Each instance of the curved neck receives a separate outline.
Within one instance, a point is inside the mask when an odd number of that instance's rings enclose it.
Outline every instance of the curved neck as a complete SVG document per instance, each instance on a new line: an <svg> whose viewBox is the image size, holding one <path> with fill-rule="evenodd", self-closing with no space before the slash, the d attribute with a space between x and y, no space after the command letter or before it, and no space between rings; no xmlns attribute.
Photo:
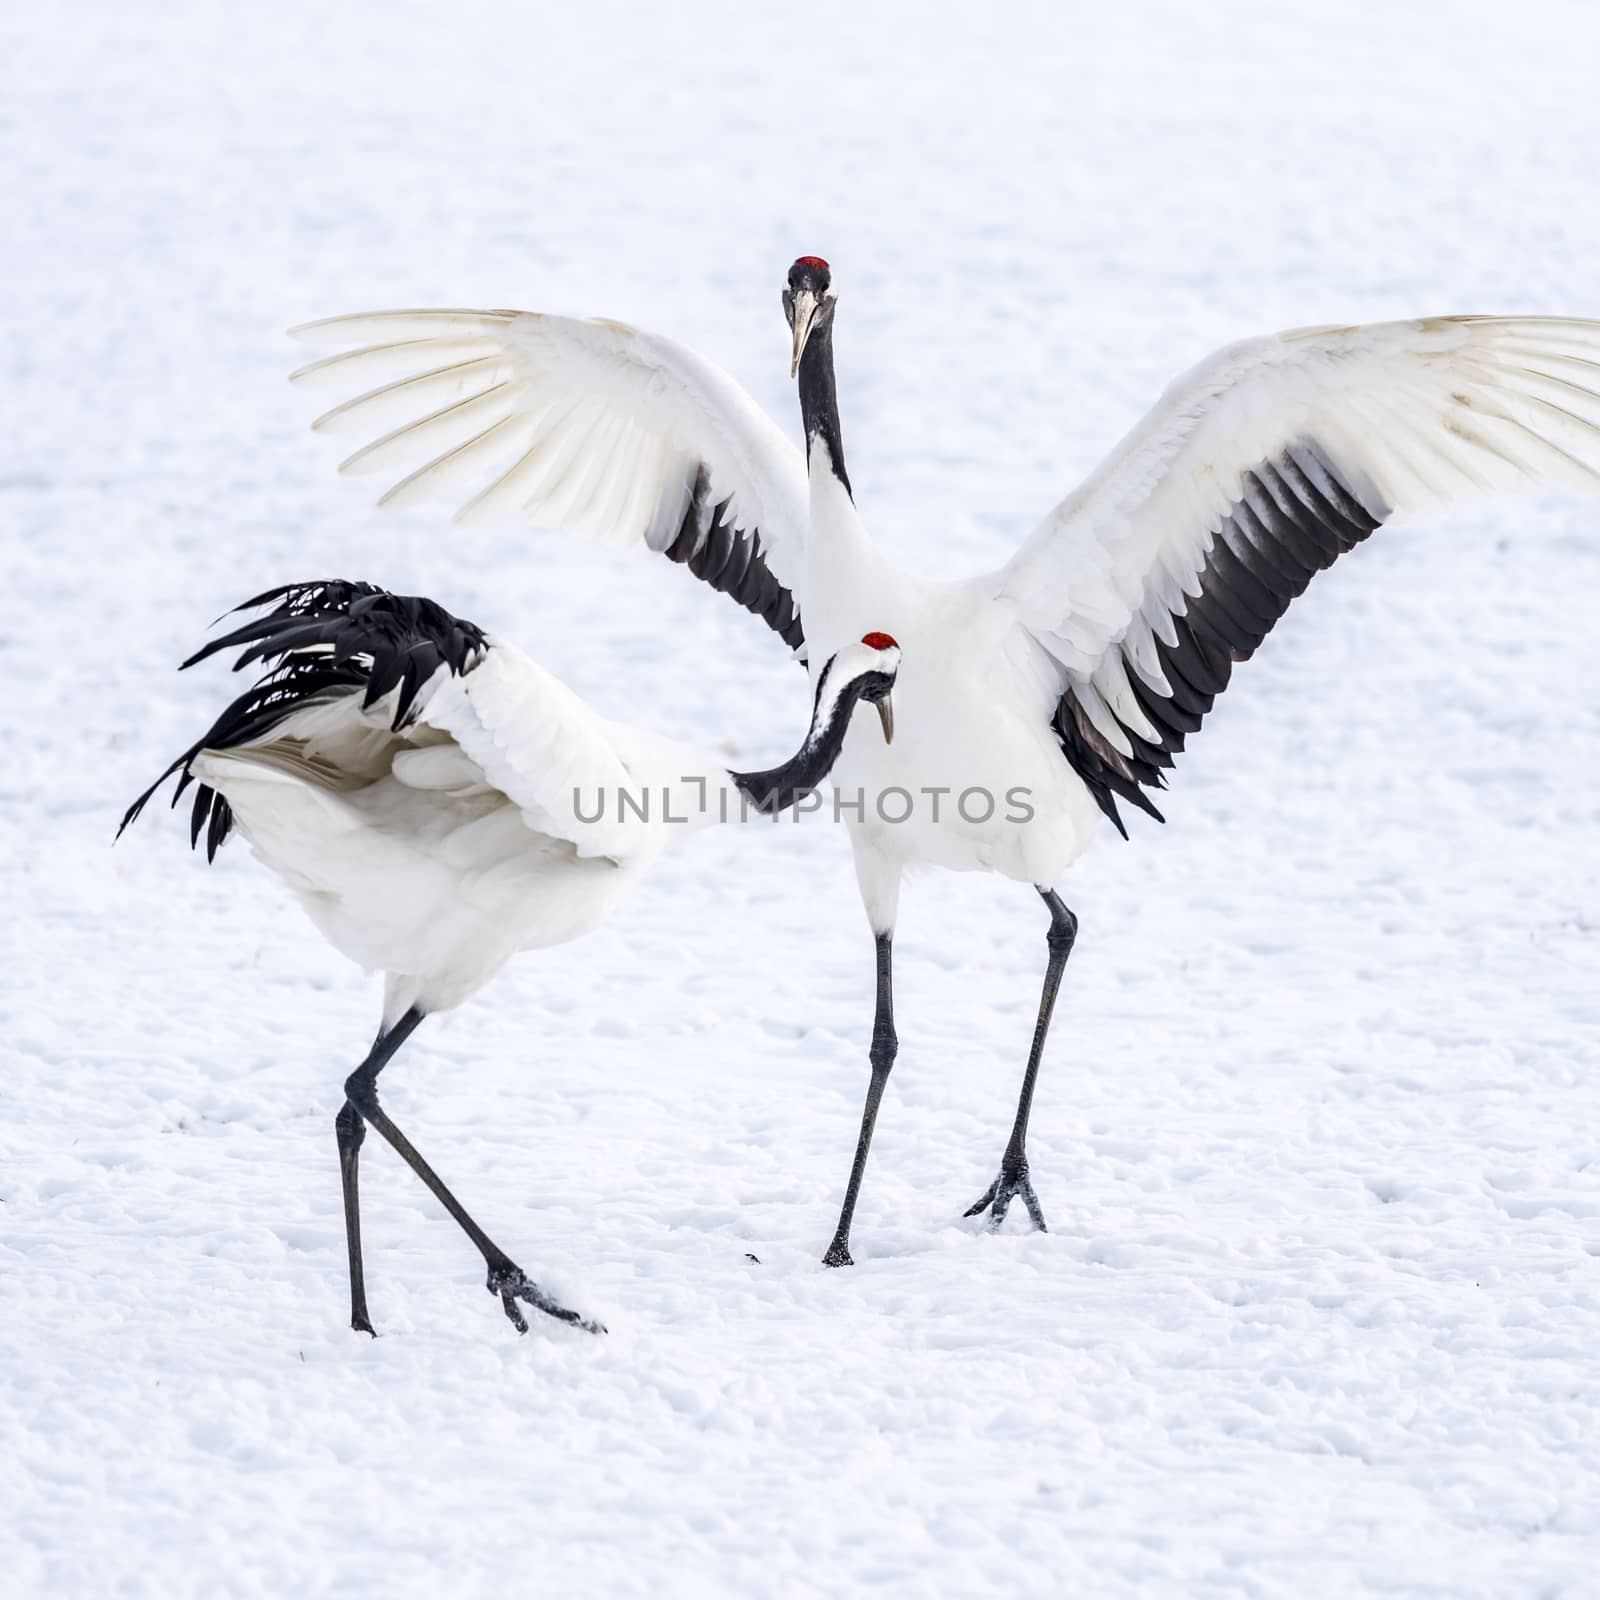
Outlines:
<svg viewBox="0 0 1600 1600"><path fill-rule="evenodd" d="M755 772L728 772L736 787L764 814L774 814L794 804L801 796L816 789L827 778L840 753L853 712L868 684L861 679L837 688L830 682L834 669L831 661L818 680L811 724L804 741L793 757L773 768Z"/></svg>
<svg viewBox="0 0 1600 1600"><path fill-rule="evenodd" d="M808 461L816 438L820 435L826 446L832 471L853 499L844 459L834 373L832 338L833 314L826 310L811 332L802 355L798 373L798 381Z"/></svg>

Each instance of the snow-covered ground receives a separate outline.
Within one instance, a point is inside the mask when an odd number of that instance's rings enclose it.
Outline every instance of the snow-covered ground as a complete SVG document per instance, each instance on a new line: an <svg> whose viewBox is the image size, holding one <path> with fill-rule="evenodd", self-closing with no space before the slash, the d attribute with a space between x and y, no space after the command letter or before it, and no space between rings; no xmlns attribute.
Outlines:
<svg viewBox="0 0 1600 1600"><path fill-rule="evenodd" d="M427 1024L384 1081L385 1102L509 1250L612 1332L512 1334L458 1231L377 1140L363 1186L376 1342L349 1333L332 1116L377 1018L377 985L324 952L277 885L239 848L208 872L165 811L110 849L120 808L210 717L226 677L171 670L225 605L281 580L347 574L423 591L518 640L604 710L757 759L788 749L807 708L760 626L673 572L544 537L453 535L434 517L380 518L286 385L289 322L366 306L453 303L603 312L673 332L724 362L793 429L778 288L791 256L817 250L839 268L842 397L860 506L884 542L942 574L993 566L1178 370L1227 339L1278 326L1455 309L1600 313L1600 16L1587 4L1062 7L301 5L15 7L0 17L4 189L0 657L0 1559L9 1595L854 1594L1555 1596L1600 1594L1600 502L1550 501L1379 537L1315 585L1235 683L1181 764L1165 827L1104 838L1061 887L1083 921L1033 1119L1032 1160L1053 1232L987 1237L960 1214L994 1174L1032 1025L1045 927L1032 894L999 881L929 876L908 890L897 949L901 1041L846 1272L822 1270L864 1088L873 963L841 829L818 822L708 834L673 856L603 933L509 969L465 1011Z"/></svg>

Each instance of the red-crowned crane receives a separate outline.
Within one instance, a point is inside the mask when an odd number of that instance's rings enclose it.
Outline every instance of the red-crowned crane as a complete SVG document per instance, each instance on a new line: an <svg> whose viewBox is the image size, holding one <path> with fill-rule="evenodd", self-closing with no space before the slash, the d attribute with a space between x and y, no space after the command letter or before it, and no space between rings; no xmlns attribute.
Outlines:
<svg viewBox="0 0 1600 1600"><path fill-rule="evenodd" d="M861 526L846 469L832 367L837 288L828 263L808 255L793 263L782 292L805 435L803 455L724 371L670 340L615 323L510 311L409 311L338 317L294 330L306 340L344 348L294 374L300 383L364 383L368 391L324 414L318 429L383 435L345 460L344 472L409 471L383 503L454 496L463 523L503 515L663 553L762 617L818 671L843 642L883 625L906 645L908 666L897 691L900 733L890 750L854 731L834 771L876 951L877 999L866 1104L837 1230L824 1261L848 1264L850 1227L880 1099L896 1054L890 960L902 872L915 865L996 872L1037 889L1049 913L1045 981L1015 1117L995 1181L971 1209L997 1227L1019 1195L1038 1229L1046 1222L1029 1176L1025 1137L1040 1059L1077 922L1054 888L1105 815L1122 832L1119 800L1158 816L1149 796L1221 691L1312 577L1393 517L1544 485L1600 487L1600 322L1555 317L1451 316L1365 326L1307 328L1230 345L1188 373L998 570L957 582L934 582L887 559Z"/></svg>
<svg viewBox="0 0 1600 1600"><path fill-rule="evenodd" d="M386 979L381 1025L369 1053L345 1082L345 1102L336 1119L347 1237L352 1328L370 1333L360 1236L357 1158L370 1122L447 1209L485 1259L488 1285L519 1332L528 1328L518 1302L593 1332L600 1326L554 1300L486 1234L378 1104L377 1076L426 1015L461 1005L520 950L563 944L596 927L672 840L702 826L785 809L827 777L859 701L875 703L887 739L899 652L894 640L879 631L841 647L817 674L810 727L796 755L767 771L733 772L702 751L603 718L525 654L423 598L396 595L364 583L328 581L292 585L258 596L238 609L270 608L199 650L184 666L243 645L236 669L262 661L270 668L127 810L125 829L166 779L177 776L175 799L193 782L192 843L204 838L209 859L236 826L261 860L287 883L331 946Z"/></svg>

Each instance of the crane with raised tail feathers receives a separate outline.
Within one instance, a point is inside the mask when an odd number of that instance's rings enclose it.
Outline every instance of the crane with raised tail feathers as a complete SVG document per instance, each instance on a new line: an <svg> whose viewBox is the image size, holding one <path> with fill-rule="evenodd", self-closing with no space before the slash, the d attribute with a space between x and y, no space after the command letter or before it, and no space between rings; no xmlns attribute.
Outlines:
<svg viewBox="0 0 1600 1600"><path fill-rule="evenodd" d="M166 779L177 777L173 803L193 784L191 843L204 839L209 860L237 827L261 861L285 881L331 946L386 979L381 1026L367 1056L345 1082L345 1102L336 1119L347 1239L353 1329L373 1333L366 1297L358 1196L358 1155L370 1122L447 1209L483 1257L490 1289L520 1333L528 1330L519 1303L594 1332L600 1325L557 1302L488 1236L378 1104L377 1076L425 1017L464 1003L518 951L569 942L598 925L671 841L702 827L786 809L828 776L859 702L875 704L887 739L900 650L882 631L845 645L818 672L807 736L792 758L764 771L734 772L699 750L603 718L525 654L427 599L393 594L368 584L333 581L295 584L257 596L237 609L267 609L199 649L183 666L241 646L235 670L263 662L268 668L126 811L119 837Z"/></svg>
<svg viewBox="0 0 1600 1600"><path fill-rule="evenodd" d="M1035 887L1049 914L1045 979L1012 1129L994 1182L970 1210L998 1226L1018 1196L1038 1229L1046 1225L1029 1173L1026 1137L1039 1064L1077 922L1055 888L1104 815L1124 834L1121 803L1160 817L1149 796L1228 682L1314 575L1396 516L1436 512L1494 495L1550 485L1600 489L1600 322L1559 317L1449 316L1364 326L1307 328L1230 345L1179 378L1085 482L1058 504L1001 568L967 580L933 583L889 560L862 528L847 471L832 367L837 282L827 261L806 255L791 265L782 292L805 436L802 454L723 370L667 339L615 323L511 311L404 311L332 318L294 331L336 351L298 370L296 382L363 388L317 420L318 430L380 436L344 461L344 472L404 472L382 503L453 500L460 523L508 517L663 554L759 616L817 672L834 650L868 626L888 628L906 647L893 748L852 731L832 777L845 795L858 881L875 942L876 994L867 1100L828 1264L848 1264L850 1230L880 1100L898 1050L892 1000L892 946L902 873L914 864L995 872ZM887 790L987 798L888 821L879 802Z"/></svg>

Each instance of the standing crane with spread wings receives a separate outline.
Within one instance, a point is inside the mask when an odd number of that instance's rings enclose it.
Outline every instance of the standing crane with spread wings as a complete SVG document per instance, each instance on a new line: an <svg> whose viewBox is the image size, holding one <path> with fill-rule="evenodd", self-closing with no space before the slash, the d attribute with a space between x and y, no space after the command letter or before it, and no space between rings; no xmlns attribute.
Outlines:
<svg viewBox="0 0 1600 1600"><path fill-rule="evenodd" d="M997 1227L1019 1195L1036 1227L1046 1226L1027 1166L1026 1136L1037 1071L1077 921L1054 887L1105 817L1124 833L1121 804L1157 813L1150 797L1233 674L1316 574L1391 520L1550 485L1600 489L1600 322L1561 317L1451 316L1365 326L1308 328L1231 345L1189 371L999 570L956 582L932 582L889 561L860 524L846 468L832 366L837 284L827 262L807 255L792 264L782 291L804 428L803 455L725 371L672 341L619 324L511 311L403 311L332 318L294 331L335 352L297 371L296 382L362 389L314 425L368 439L342 470L400 475L382 503L454 502L460 523L506 516L664 555L762 618L812 670L868 627L888 629L905 647L893 746L852 729L831 780L845 795L859 884L876 945L877 998L866 1105L829 1264L849 1264L849 1232L881 1096L898 1049L892 1008L892 946L902 874L912 865L991 871L1033 886L1049 911L1047 971L1014 1123L995 1181L971 1209ZM902 812L879 803L888 790L968 799Z"/></svg>

